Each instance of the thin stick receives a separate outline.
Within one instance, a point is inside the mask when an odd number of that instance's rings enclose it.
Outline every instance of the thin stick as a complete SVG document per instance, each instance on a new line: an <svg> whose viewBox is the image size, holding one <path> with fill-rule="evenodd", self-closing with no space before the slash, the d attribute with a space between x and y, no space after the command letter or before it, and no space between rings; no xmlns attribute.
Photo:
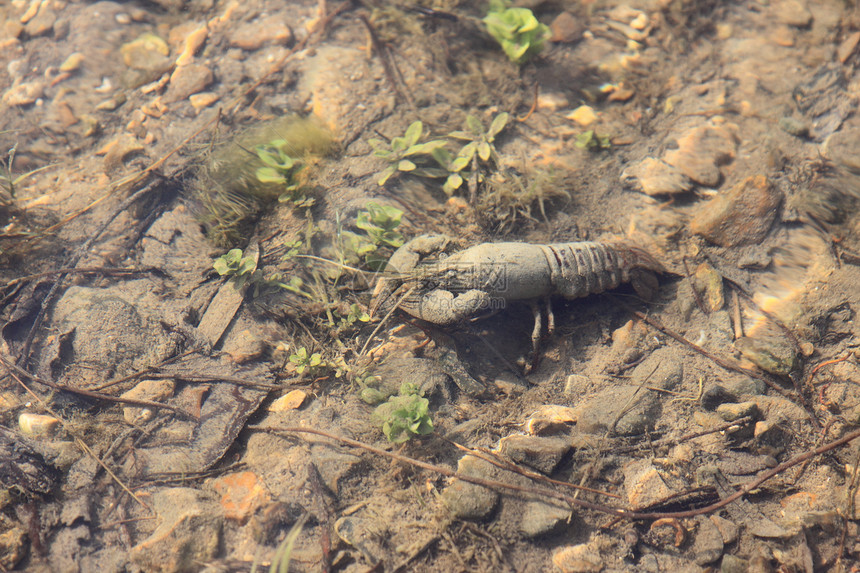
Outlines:
<svg viewBox="0 0 860 573"><path fill-rule="evenodd" d="M95 453L81 438L77 436L75 431L69 427L65 420L48 406L43 399L25 384L7 364L7 363L0 358L10 376L29 394L48 412L58 420L62 425L74 438L76 445L97 462L116 483L140 505L150 512L155 513L150 507L133 493L129 488Z"/></svg>
<svg viewBox="0 0 860 573"><path fill-rule="evenodd" d="M417 287L412 287L406 291L396 303L383 318L368 338L362 347L358 355L360 357L364 355L368 346L373 339L393 313L398 309L400 305Z"/></svg>
<svg viewBox="0 0 860 573"><path fill-rule="evenodd" d="M273 427L247 426L252 430L263 431L275 434L311 434L320 436L424 469L452 478L494 489L503 489L562 500L573 506L632 520L646 520L666 518L683 519L711 513L726 506L742 497L776 475L807 460L831 451L860 437L860 428L834 441L799 455L763 473L758 477L745 483L734 493L706 507L678 512L640 512L584 501L553 490L523 486L461 474L447 467L435 465L369 445L359 441L315 429L296 427Z"/></svg>
<svg viewBox="0 0 860 573"><path fill-rule="evenodd" d="M186 418L197 420L198 418L192 414L173 406L149 400L124 398L117 397L97 392L72 387L59 384L49 380L46 380L29 373L21 367L7 361L0 355L0 363L7 371L11 375L17 379L14 373L24 376L37 383L51 388L55 390L69 392L78 395L94 399L117 403L127 404L139 407L161 409L166 409Z"/></svg>
<svg viewBox="0 0 860 573"><path fill-rule="evenodd" d="M164 272L155 267L139 268L90 267L83 267L79 268L69 267L34 274L16 278L6 283L5 287L8 288L24 282L29 282L40 278L62 274L104 274L109 275L147 273L152 272L159 273Z"/></svg>
<svg viewBox="0 0 860 573"><path fill-rule="evenodd" d="M119 205L111 214L78 249L69 261L68 267L74 268L81 259L87 254L94 243L118 216L154 187L152 182L130 196ZM25 368L30 356L31 345L45 315L50 308L58 294L59 289L67 274L62 272L57 277L48 293L42 301L40 308L31 326L19 357L16 364Z"/></svg>

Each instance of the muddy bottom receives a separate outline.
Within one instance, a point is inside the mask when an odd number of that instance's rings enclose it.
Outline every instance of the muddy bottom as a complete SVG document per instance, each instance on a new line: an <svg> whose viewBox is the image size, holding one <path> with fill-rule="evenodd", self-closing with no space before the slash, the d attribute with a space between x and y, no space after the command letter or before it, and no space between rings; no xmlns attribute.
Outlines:
<svg viewBox="0 0 860 573"><path fill-rule="evenodd" d="M400 4L210 0L12 0L0 7L0 505L0 569L35 571L725 571L855 571L859 565L860 340L854 316L860 306L860 121L857 117L860 11L839 0L522 2L515 7L435 0Z"/></svg>

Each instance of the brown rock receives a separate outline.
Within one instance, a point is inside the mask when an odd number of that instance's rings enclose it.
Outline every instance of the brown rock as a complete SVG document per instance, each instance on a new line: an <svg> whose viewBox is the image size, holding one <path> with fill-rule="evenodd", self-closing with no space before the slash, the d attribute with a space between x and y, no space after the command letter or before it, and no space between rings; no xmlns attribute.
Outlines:
<svg viewBox="0 0 860 573"><path fill-rule="evenodd" d="M562 12L554 19L550 25L551 35L550 40L554 42L571 43L575 42L581 39L585 27L581 20L577 18L568 12Z"/></svg>
<svg viewBox="0 0 860 573"><path fill-rule="evenodd" d="M504 456L517 463L522 463L547 474L551 473L561 459L571 448L570 442L566 439L519 435L504 436L500 441L498 451Z"/></svg>
<svg viewBox="0 0 860 573"><path fill-rule="evenodd" d="M32 104L43 95L44 85L42 81L37 80L32 82L20 83L8 89L2 96L2 102L10 106L22 106Z"/></svg>
<svg viewBox="0 0 860 573"><path fill-rule="evenodd" d="M272 499L265 485L256 474L248 471L233 474L229 474L215 478L212 482L212 486L221 496L220 503L226 518L244 524L257 509L267 504Z"/></svg>
<svg viewBox="0 0 860 573"><path fill-rule="evenodd" d="M57 18L56 13L45 3L43 3L37 15L26 23L24 30L30 37L34 37L49 33L52 30Z"/></svg>
<svg viewBox="0 0 860 573"><path fill-rule="evenodd" d="M175 389L175 381L171 379L143 379L134 387L122 394L123 399L145 400L158 402L163 401L173 396ZM131 424L139 424L147 421L153 417L153 410L145 407L127 406L123 408L123 414L125 421Z"/></svg>
<svg viewBox="0 0 860 573"><path fill-rule="evenodd" d="M860 40L860 31L856 31L848 35L842 42L837 49L837 56L839 61L844 64L854 52Z"/></svg>
<svg viewBox="0 0 860 573"><path fill-rule="evenodd" d="M600 556L600 551L590 544L579 545L564 547L555 553L552 558L553 563L557 569L564 573L598 573L603 569L604 565Z"/></svg>
<svg viewBox="0 0 860 573"><path fill-rule="evenodd" d="M691 231L720 246L727 247L753 243L760 241L767 235L777 214L777 210L782 200L782 194L776 190L765 176L761 175L748 178L738 184L726 193L718 196L702 205L690 224Z"/></svg>
<svg viewBox="0 0 860 573"><path fill-rule="evenodd" d="M676 194L685 192L692 188L693 184L689 177L675 167L657 159L648 157L626 172L624 176L635 178L641 186L642 192L650 196L668 194Z"/></svg>
<svg viewBox="0 0 860 573"><path fill-rule="evenodd" d="M222 520L216 509L200 492L191 488L173 488L156 491L149 500L160 519L156 528L149 537L131 549L130 554L132 561L146 570L152 571L173 572L195 570L201 562L207 562L214 558L218 551L219 546Z"/></svg>
<svg viewBox="0 0 860 573"><path fill-rule="evenodd" d="M0 565L6 570L10 570L15 569L16 565L22 560L27 553L28 544L27 541L27 531L22 527L14 527L0 535Z"/></svg>
<svg viewBox="0 0 860 573"><path fill-rule="evenodd" d="M733 159L737 146L737 140L735 136L725 125L705 125L692 130L678 140L678 149L668 151L664 156L665 162L677 168L685 175L697 183L705 186L714 187L720 182L721 176L719 166L727 163Z"/></svg>
<svg viewBox="0 0 860 573"><path fill-rule="evenodd" d="M775 19L780 23L800 28L806 28L812 23L813 17L806 4L797 0L783 0L773 5Z"/></svg>
<svg viewBox="0 0 860 573"><path fill-rule="evenodd" d="M643 508L669 497L673 492L666 484L657 470L648 460L637 460L626 465L623 470L625 478L625 487L629 504L635 508Z"/></svg>
<svg viewBox="0 0 860 573"><path fill-rule="evenodd" d="M165 96L165 102L170 103L183 100L191 95L202 91L211 84L214 78L213 74L210 68L204 64L191 64L177 67L171 76L168 90Z"/></svg>
<svg viewBox="0 0 860 573"><path fill-rule="evenodd" d="M276 16L269 17L240 25L233 33L229 40L231 45L250 51L254 51L267 44L282 45L289 45L293 39L293 33L282 17Z"/></svg>

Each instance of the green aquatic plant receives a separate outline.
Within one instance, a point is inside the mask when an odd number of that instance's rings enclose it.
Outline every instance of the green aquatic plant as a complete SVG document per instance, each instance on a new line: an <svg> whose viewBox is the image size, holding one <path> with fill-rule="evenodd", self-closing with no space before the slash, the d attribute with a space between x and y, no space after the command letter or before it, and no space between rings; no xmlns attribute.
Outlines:
<svg viewBox="0 0 860 573"><path fill-rule="evenodd" d="M357 216L355 226L364 233L360 233L339 229L337 236L337 251L341 264L351 266L359 265L363 261L371 270L376 270L385 264L388 258L378 251L382 248L397 248L403 245L405 237L396 229L400 224L402 219L403 211L392 206L371 202L366 205L366 210L360 211ZM340 276L339 272L331 276Z"/></svg>
<svg viewBox="0 0 860 573"><path fill-rule="evenodd" d="M610 137L607 135L602 135L593 130L590 130L576 136L575 144L577 147L591 151L596 151L610 149L611 147Z"/></svg>
<svg viewBox="0 0 860 573"><path fill-rule="evenodd" d="M489 12L483 21L489 34L498 42L509 59L516 64L521 64L542 50L545 42L550 36L549 27L539 22L530 9L517 7L509 7L508 3L503 0L491 0Z"/></svg>
<svg viewBox="0 0 860 573"><path fill-rule="evenodd" d="M306 370L312 372L319 367L323 365L322 357L320 353L309 353L305 347L300 347L297 352L289 356L289 362L294 366L295 370L298 374L303 374Z"/></svg>
<svg viewBox="0 0 860 573"><path fill-rule="evenodd" d="M403 211L392 206L371 202L366 205L366 210L358 213L356 222L356 226L364 231L376 246L389 246L393 248L398 248L404 244L404 236L395 229L401 224Z"/></svg>
<svg viewBox="0 0 860 573"><path fill-rule="evenodd" d="M257 267L256 257L250 256L243 256L243 251L240 249L232 249L225 254L217 258L213 263L213 267L220 276L230 278L238 288L253 280Z"/></svg>
<svg viewBox="0 0 860 573"><path fill-rule="evenodd" d="M284 117L261 123L223 142L211 144L195 173L187 182L198 205L197 214L211 240L222 246L237 246L248 233L250 227L264 208L277 200L297 208L307 209L314 203L307 193L312 186L320 161L333 147L333 138L330 132L316 120L294 116Z"/></svg>
<svg viewBox="0 0 860 573"><path fill-rule="evenodd" d="M402 443L413 437L427 435L433 432L434 428L429 412L429 400L425 398L419 388L412 383L404 382L401 386L398 396L389 397L387 401L377 406L372 416L375 421L381 425L383 432L391 443Z"/></svg>
<svg viewBox="0 0 860 573"><path fill-rule="evenodd" d="M526 221L537 221L536 210L544 221L548 220L547 205L570 199L570 195L564 188L564 183L557 172L549 168L531 166L523 168L523 174L510 169L503 173L497 173L488 178L485 192L481 195L478 205L478 210L482 215L482 223L497 233L505 232L517 224L521 224Z"/></svg>
<svg viewBox="0 0 860 573"><path fill-rule="evenodd" d="M422 157L429 157L434 149L442 146L446 143L441 140L435 140L422 143L418 143L423 131L423 125L421 121L415 121L407 129L403 137L394 137L387 145L384 141L377 139L371 139L367 142L374 148L374 155L381 158L389 164L379 173L377 182L382 187L391 177L399 172L412 172L419 168L415 161L419 161Z"/></svg>
<svg viewBox="0 0 860 573"><path fill-rule="evenodd" d="M509 120L509 113L501 112L493 120L489 128L485 130L484 126L480 119L472 115L466 115L466 130L450 132L449 137L467 142L454 157L446 148L437 148L433 150L432 155L448 176L442 190L449 196L462 186L464 181L474 178L478 183L483 178L479 171L479 160L485 164L491 162L498 164L498 155L494 145L496 137L506 126ZM467 166L471 168L471 172L466 171Z"/></svg>

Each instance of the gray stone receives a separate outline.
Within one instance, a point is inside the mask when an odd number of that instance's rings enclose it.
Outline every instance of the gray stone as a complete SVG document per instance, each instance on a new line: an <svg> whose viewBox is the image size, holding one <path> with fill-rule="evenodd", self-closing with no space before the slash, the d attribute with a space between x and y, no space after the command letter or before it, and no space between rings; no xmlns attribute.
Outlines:
<svg viewBox="0 0 860 573"><path fill-rule="evenodd" d="M178 342L167 335L164 329L150 314L158 305L150 291L151 283L144 281L130 281L105 289L71 286L56 304L53 316L57 333L46 352L41 366L51 379L57 377L49 373L61 372L75 387L86 388L92 384L101 383L115 376L122 376L160 362L174 353Z"/></svg>
<svg viewBox="0 0 860 573"><path fill-rule="evenodd" d="M723 540L720 531L712 521L705 516L698 516L696 519L698 526L695 539L692 548L693 555L696 563L703 566L717 561L722 555L724 548Z"/></svg>
<svg viewBox="0 0 860 573"><path fill-rule="evenodd" d="M794 536L798 533L799 527L795 529L790 530L783 527L771 520L766 518L762 518L754 521L751 525L747 525L747 530L754 536L767 539L788 539Z"/></svg>
<svg viewBox="0 0 860 573"><path fill-rule="evenodd" d="M751 378L747 376L739 375L737 376L727 376L722 380L722 384L729 392L738 397L747 396L755 396L762 395L767 391L767 386L765 382L759 379Z"/></svg>
<svg viewBox="0 0 860 573"><path fill-rule="evenodd" d="M499 494L487 488L457 479L442 491L442 500L453 516L459 519L480 520L485 518L494 510L499 498ZM493 479L493 472L494 466L488 462L471 455L466 455L458 462L458 472L473 477L477 477L485 479Z"/></svg>
<svg viewBox="0 0 860 573"><path fill-rule="evenodd" d="M708 411L713 411L719 406L725 403L735 402L738 398L726 389L726 388L718 384L714 384L707 388L702 395L700 402L702 407Z"/></svg>
<svg viewBox="0 0 860 573"><path fill-rule="evenodd" d="M402 382L408 381L416 385L426 397L431 398L437 391L444 390L449 377L435 361L424 358L418 358L411 355L399 354L388 357L381 365L374 369L373 374L380 377L379 390L388 395L397 395Z"/></svg>
<svg viewBox="0 0 860 573"><path fill-rule="evenodd" d="M710 519L719 531L724 545L727 545L736 542L739 536L739 528L737 524L729 520L716 515L711 515Z"/></svg>
<svg viewBox="0 0 860 573"><path fill-rule="evenodd" d="M341 480L349 474L353 467L361 461L361 457L354 455L340 452L332 450L328 445L316 445L311 448L311 454L315 465L323 482L333 493L338 494Z"/></svg>
<svg viewBox="0 0 860 573"><path fill-rule="evenodd" d="M204 497L200 491L190 488L170 488L156 491L148 500L153 510L160 518L150 536L131 549L131 560L145 570L155 570L168 572L193 570L200 562L208 562L216 556L220 543L221 526L223 519L217 503Z"/></svg>
<svg viewBox="0 0 860 573"><path fill-rule="evenodd" d="M721 573L747 573L749 564L749 562L745 559L740 558L730 554L728 554L723 556L720 569Z"/></svg>
<svg viewBox="0 0 860 573"><path fill-rule="evenodd" d="M683 370L672 349L665 347L655 351L632 372L628 385L611 387L599 392L575 408L578 429L584 433L601 434L612 428L617 435L639 435L652 428L660 412L660 401L655 392L645 387L653 387L669 390L675 388L682 380Z"/></svg>
<svg viewBox="0 0 860 573"><path fill-rule="evenodd" d="M716 408L716 413L723 419L728 422L732 422L744 417L749 416L756 418L760 416L760 410L755 402L744 402L740 403L728 403L722 404Z"/></svg>
<svg viewBox="0 0 860 573"><path fill-rule="evenodd" d="M553 504L540 501L530 501L525 506L522 520L520 523L520 530L526 537L533 538L552 533L560 529L572 515L570 508L559 504Z"/></svg>
<svg viewBox="0 0 860 573"><path fill-rule="evenodd" d="M585 433L602 434L612 428L617 435L639 435L652 428L660 410L659 399L650 391L632 387L617 387L604 390L586 400L575 408L577 419L577 429Z"/></svg>
<svg viewBox="0 0 860 573"><path fill-rule="evenodd" d="M512 435L504 438L500 441L499 450L501 454L516 463L522 463L546 474L550 475L564 455L572 448L568 440L561 438L552 438L522 435Z"/></svg>

